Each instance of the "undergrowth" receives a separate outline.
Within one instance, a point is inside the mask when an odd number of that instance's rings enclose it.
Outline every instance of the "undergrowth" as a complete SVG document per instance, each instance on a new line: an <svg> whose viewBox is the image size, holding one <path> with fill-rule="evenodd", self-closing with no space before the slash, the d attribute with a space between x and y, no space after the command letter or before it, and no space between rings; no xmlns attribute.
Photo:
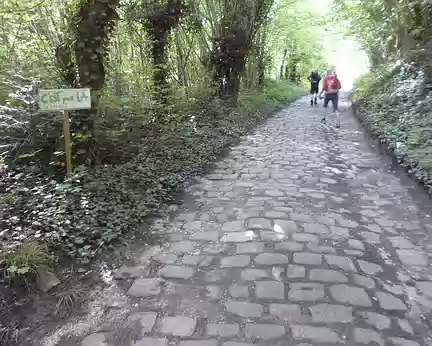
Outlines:
<svg viewBox="0 0 432 346"><path fill-rule="evenodd" d="M413 66L399 65L381 67L362 77L357 81L354 96L354 101L356 105L356 113L382 142L393 151L403 165L409 167L409 171L431 191L432 183L432 92L427 87L423 74Z"/></svg>
<svg viewBox="0 0 432 346"><path fill-rule="evenodd" d="M17 278L36 278L38 270L50 268L50 257L46 247L35 243L24 243L10 249L0 248L0 269L5 277L11 280L15 280Z"/></svg>
<svg viewBox="0 0 432 346"><path fill-rule="evenodd" d="M216 159L222 149L266 117L303 93L303 89L285 82L268 81L261 93L256 92L240 96L237 107L231 107L213 97L197 96L167 109L164 115L170 121L154 123L147 114L123 114L108 104L98 120L97 145L101 162L94 168L76 167L73 178L64 181L42 171L35 155L30 158L28 164L19 166L3 174L1 197L2 206L1 217L2 229L7 229L0 235L10 244L21 244L26 241L37 241L44 244L57 254L82 262L88 262L103 251L115 248L119 241L127 240L132 232L151 215L157 213L165 201L170 198L177 187L191 175L201 171L204 166ZM33 270L33 265L20 264L12 267L14 274ZM69 298L63 298L66 305L74 304ZM34 265L44 264L38 260Z"/></svg>

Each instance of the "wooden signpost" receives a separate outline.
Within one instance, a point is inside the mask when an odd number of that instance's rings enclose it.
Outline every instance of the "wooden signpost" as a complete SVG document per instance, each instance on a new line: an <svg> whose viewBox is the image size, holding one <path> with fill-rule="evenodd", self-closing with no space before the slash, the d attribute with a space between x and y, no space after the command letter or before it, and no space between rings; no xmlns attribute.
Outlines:
<svg viewBox="0 0 432 346"><path fill-rule="evenodd" d="M43 89L39 90L39 111L44 112L60 111L64 113L63 126L64 137L67 174L70 176L72 172L71 147L70 127L69 110L91 109L91 96L89 88L82 88L80 89Z"/></svg>

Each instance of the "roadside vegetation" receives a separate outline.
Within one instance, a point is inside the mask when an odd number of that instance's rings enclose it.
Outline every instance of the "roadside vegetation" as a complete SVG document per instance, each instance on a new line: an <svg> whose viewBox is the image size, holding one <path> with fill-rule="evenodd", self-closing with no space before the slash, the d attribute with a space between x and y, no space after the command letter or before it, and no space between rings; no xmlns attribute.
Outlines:
<svg viewBox="0 0 432 346"><path fill-rule="evenodd" d="M371 65L370 72L357 81L354 96L357 115L386 146L393 151L403 165L407 166L413 176L426 185L430 192L432 187L432 25L432 5L430 1L417 0L413 1L402 1L376 0L365 2L342 1L337 1L340 15L350 23L349 32L357 37L368 54Z"/></svg>

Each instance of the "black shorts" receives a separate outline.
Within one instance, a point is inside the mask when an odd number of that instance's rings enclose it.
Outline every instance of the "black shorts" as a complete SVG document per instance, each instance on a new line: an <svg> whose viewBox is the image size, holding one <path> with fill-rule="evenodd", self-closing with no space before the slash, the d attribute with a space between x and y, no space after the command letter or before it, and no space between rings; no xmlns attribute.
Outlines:
<svg viewBox="0 0 432 346"><path fill-rule="evenodd" d="M311 83L310 94L320 93L319 92L319 88L318 83L314 84L316 83Z"/></svg>
<svg viewBox="0 0 432 346"><path fill-rule="evenodd" d="M338 94L336 93L332 94L327 93L325 94L324 103L324 108L327 108L328 106L329 101L332 101L333 109L335 111L339 110L338 107Z"/></svg>

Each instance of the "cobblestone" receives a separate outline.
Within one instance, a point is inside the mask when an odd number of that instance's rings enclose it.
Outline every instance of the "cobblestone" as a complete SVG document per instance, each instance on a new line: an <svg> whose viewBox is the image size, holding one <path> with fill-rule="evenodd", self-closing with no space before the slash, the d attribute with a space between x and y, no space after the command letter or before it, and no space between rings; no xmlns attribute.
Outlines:
<svg viewBox="0 0 432 346"><path fill-rule="evenodd" d="M250 262L250 256L244 255L237 255L233 256L227 257L221 259L221 267L246 267Z"/></svg>
<svg viewBox="0 0 432 346"><path fill-rule="evenodd" d="M357 270L353 262L349 257L343 256L330 255L326 255L324 256L326 261L330 266L339 268L343 270L352 272L356 272Z"/></svg>
<svg viewBox="0 0 432 346"><path fill-rule="evenodd" d="M398 337L391 337L389 338L388 338L392 344L392 345L399 346L420 346L420 344L414 341Z"/></svg>
<svg viewBox="0 0 432 346"><path fill-rule="evenodd" d="M325 234L329 233L329 228L324 225L323 225L316 223L307 223L303 225L303 228L306 233L317 234Z"/></svg>
<svg viewBox="0 0 432 346"><path fill-rule="evenodd" d="M139 340L138 340L133 343L133 346L168 346L168 339L164 338L143 338ZM96 346L98 345L93 345L92 343L92 346Z"/></svg>
<svg viewBox="0 0 432 346"><path fill-rule="evenodd" d="M365 287L370 289L375 288L375 281L371 278L356 274L353 274L353 277L354 281L357 285Z"/></svg>
<svg viewBox="0 0 432 346"><path fill-rule="evenodd" d="M316 265L320 265L321 263L321 256L320 254L308 253L294 253L293 258L293 262L296 263L301 264Z"/></svg>
<svg viewBox="0 0 432 346"><path fill-rule="evenodd" d="M138 322L141 330L142 337L146 334L151 332L155 324L157 316L157 313L151 312L138 312L132 314L128 316L128 322L132 322L133 323Z"/></svg>
<svg viewBox="0 0 432 346"><path fill-rule="evenodd" d="M290 289L288 293L288 299L295 301L316 301L324 298L324 285L315 283L291 283L289 285Z"/></svg>
<svg viewBox="0 0 432 346"><path fill-rule="evenodd" d="M179 346L218 346L218 341L216 340L183 340L185 341L180 341Z"/></svg>
<svg viewBox="0 0 432 346"><path fill-rule="evenodd" d="M189 236L189 239L197 241L215 241L219 240L219 235L217 231L207 231L205 232L196 232Z"/></svg>
<svg viewBox="0 0 432 346"><path fill-rule="evenodd" d="M381 307L382 308L386 310L403 310L401 311L407 310L407 306L398 298L394 296L391 294L383 292L375 292L376 296Z"/></svg>
<svg viewBox="0 0 432 346"><path fill-rule="evenodd" d="M192 268L188 267L177 266L167 265L158 272L161 277L170 278L188 279L192 277L196 271Z"/></svg>
<svg viewBox="0 0 432 346"><path fill-rule="evenodd" d="M358 316L359 314L364 319L366 323L371 325L375 327L376 329L381 330L387 329L390 328L391 320L387 317L381 314L375 312L369 311L361 311L363 312L358 312Z"/></svg>
<svg viewBox="0 0 432 346"><path fill-rule="evenodd" d="M186 265L188 265L197 266L205 257L206 256L192 255L184 255L182 259L182 263Z"/></svg>
<svg viewBox="0 0 432 346"><path fill-rule="evenodd" d="M239 297L245 298L249 296L249 293L248 286L243 285L239 284L232 284L229 288L229 292L232 297L237 298L241 298Z"/></svg>
<svg viewBox="0 0 432 346"><path fill-rule="evenodd" d="M324 269L312 269L310 272L309 276L312 281L327 282L343 283L348 282L348 278L342 273L337 271Z"/></svg>
<svg viewBox="0 0 432 346"><path fill-rule="evenodd" d="M314 244L308 244L307 247L310 251L318 253L336 253L336 250L333 248L329 246L321 246Z"/></svg>
<svg viewBox="0 0 432 346"><path fill-rule="evenodd" d="M165 264L172 264L176 262L178 258L178 256L174 254L161 254L155 257L154 258L155 261Z"/></svg>
<svg viewBox="0 0 432 346"><path fill-rule="evenodd" d="M383 270L381 266L374 263L369 262L361 260L358 260L357 263L358 263L361 270L366 274L370 275L374 275L382 272Z"/></svg>
<svg viewBox="0 0 432 346"><path fill-rule="evenodd" d="M312 321L317 323L321 322L322 323L347 323L353 320L352 312L352 308L338 305L324 304L319 304L309 308L311 312L312 316Z"/></svg>
<svg viewBox="0 0 432 346"><path fill-rule="evenodd" d="M252 253L262 253L264 250L264 244L262 243L239 243L241 244L237 244L236 251L237 254Z"/></svg>
<svg viewBox="0 0 432 346"><path fill-rule="evenodd" d="M94 333L96 334L92 334L85 337L81 343L81 346L108 346L108 343L106 342L106 338L105 334L101 333Z"/></svg>
<svg viewBox="0 0 432 346"><path fill-rule="evenodd" d="M258 299L277 300L283 300L285 299L284 288L284 284L280 282L276 281L261 281L256 283L256 296Z"/></svg>
<svg viewBox="0 0 432 346"><path fill-rule="evenodd" d="M292 304L270 304L269 308L269 312L271 316L285 321L289 323L296 322L300 322L304 319L303 318L300 305Z"/></svg>
<svg viewBox="0 0 432 346"><path fill-rule="evenodd" d="M305 277L306 272L305 267L297 265L288 265L286 274L288 278L301 278Z"/></svg>
<svg viewBox="0 0 432 346"><path fill-rule="evenodd" d="M303 250L303 244L298 243L294 242L283 242L281 243L275 244L275 249L276 251L285 252L290 252L299 251Z"/></svg>
<svg viewBox="0 0 432 346"><path fill-rule="evenodd" d="M369 298L364 289L343 284L338 285L330 286L330 292L333 299L339 302L353 305L358 306L370 307L372 304Z"/></svg>
<svg viewBox="0 0 432 346"><path fill-rule="evenodd" d="M253 219L249 219L247 223L247 228L251 229L255 229L260 230L267 229L271 230L272 229L270 220L262 218L251 218Z"/></svg>
<svg viewBox="0 0 432 346"><path fill-rule="evenodd" d="M331 343L329 344L343 343L338 334L333 330L329 328L325 327L316 327L301 325L291 325L291 329L294 340L310 340L314 342L321 343Z"/></svg>
<svg viewBox="0 0 432 346"><path fill-rule="evenodd" d="M168 250L171 252L176 253L186 253L193 252L196 246L196 244L195 242L185 241L180 241L182 242L178 242L172 243Z"/></svg>
<svg viewBox="0 0 432 346"><path fill-rule="evenodd" d="M356 342L363 344L368 344L375 343L381 346L384 346L384 342L380 335L380 334L375 331L367 329L361 328L355 328L354 331L354 338Z"/></svg>
<svg viewBox="0 0 432 346"><path fill-rule="evenodd" d="M426 266L428 263L427 258L426 258L421 254L414 250L401 249L396 251L399 257L403 264L407 265L420 266Z"/></svg>
<svg viewBox="0 0 432 346"><path fill-rule="evenodd" d="M255 259L255 263L259 265L279 265L288 263L288 257L282 254L270 253L264 253L257 255Z"/></svg>
<svg viewBox="0 0 432 346"><path fill-rule="evenodd" d="M332 235L338 236L344 238L348 238L349 236L349 229L341 227L333 226L335 227L330 227L330 231Z"/></svg>
<svg viewBox="0 0 432 346"><path fill-rule="evenodd" d="M309 242L314 243L318 243L318 241L319 241L317 236L312 234L296 233L291 237L295 240L295 241L308 243Z"/></svg>
<svg viewBox="0 0 432 346"><path fill-rule="evenodd" d="M238 232L228 233L224 235L221 239L221 242L225 242L230 243L230 242L235 243L242 243L254 240L256 238L256 234L252 231L245 231L243 232Z"/></svg>
<svg viewBox="0 0 432 346"><path fill-rule="evenodd" d="M166 317L161 320L160 331L162 334L175 336L184 337L192 336L195 331L197 323L195 319L190 318L181 316L177 316L175 317Z"/></svg>
<svg viewBox="0 0 432 346"><path fill-rule="evenodd" d="M208 324L207 327L207 333L209 336L226 337L231 337L236 336L239 332L239 325L235 324Z"/></svg>
<svg viewBox="0 0 432 346"><path fill-rule="evenodd" d="M245 222L242 220L238 220L240 221L233 221L227 222L223 224L221 230L224 232L240 232L245 231Z"/></svg>
<svg viewBox="0 0 432 346"><path fill-rule="evenodd" d="M285 334L285 328L282 326L271 324L246 324L244 330L246 338L252 338L264 340L277 339Z"/></svg>
<svg viewBox="0 0 432 346"><path fill-rule="evenodd" d="M152 279L145 278L141 278L143 279L136 279L128 291L128 295L136 297L146 298L146 297L158 295L161 291L160 284L160 280L156 278L150 278Z"/></svg>
<svg viewBox="0 0 432 346"><path fill-rule="evenodd" d="M244 302L232 301L232 300L225 303L226 310L231 313L238 315L242 317L261 317L263 313L263 306L259 304L254 303Z"/></svg>
<svg viewBox="0 0 432 346"><path fill-rule="evenodd" d="M246 269L242 271L241 276L242 281L255 281L261 279L269 278L270 276L268 272L262 269L257 269L251 268L253 269Z"/></svg>

